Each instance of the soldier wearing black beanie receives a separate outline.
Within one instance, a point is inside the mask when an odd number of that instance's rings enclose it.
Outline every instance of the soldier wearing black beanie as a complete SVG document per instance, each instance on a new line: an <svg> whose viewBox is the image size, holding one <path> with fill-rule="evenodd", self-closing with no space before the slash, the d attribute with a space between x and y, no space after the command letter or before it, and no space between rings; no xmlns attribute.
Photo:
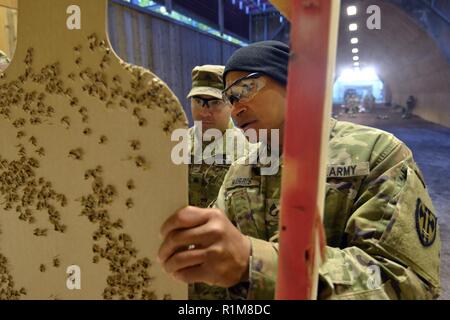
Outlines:
<svg viewBox="0 0 450 320"><path fill-rule="evenodd" d="M386 132L332 119L329 123L331 130L329 146L327 187L342 186L335 192L327 192L324 203L325 218L323 222L327 235L326 260L319 272L318 298L323 299L428 299L437 297L440 288L439 267L439 251L441 246L438 227L429 195L411 152L402 142ZM263 177L264 164L251 164L249 155L233 163L228 171L212 208L187 207L174 213L161 228L164 240L158 257L167 273L185 283L205 283L225 288L230 299L274 299L277 282L280 227L279 216L280 212L282 175L291 174L289 170L282 172L279 159L270 160L270 165L281 168L275 174ZM232 106L232 118L243 131L255 130L260 144L259 150L264 150L264 145L271 146L271 157L278 148L271 143L277 140L277 129L282 142L285 125L286 86L289 55L289 48L281 43L272 41L253 44L237 51L230 59L225 70L227 89L223 96ZM396 199L387 212L386 201L379 201L387 197ZM203 295L210 299L222 299L210 290ZM342 283L342 273L355 280ZM398 170L401 165L408 173L408 179L404 179L404 170ZM270 134L263 136L261 128ZM192 250L179 250L193 246ZM288 168L295 171L295 165Z"/></svg>
<svg viewBox="0 0 450 320"><path fill-rule="evenodd" d="M288 77L288 68L290 53L290 49L288 45L278 41L264 41L251 44L249 46L238 49L231 57L228 61L224 73L224 81L228 73L232 71L243 71L251 73L258 72L266 75L275 80L284 86L286 86Z"/></svg>

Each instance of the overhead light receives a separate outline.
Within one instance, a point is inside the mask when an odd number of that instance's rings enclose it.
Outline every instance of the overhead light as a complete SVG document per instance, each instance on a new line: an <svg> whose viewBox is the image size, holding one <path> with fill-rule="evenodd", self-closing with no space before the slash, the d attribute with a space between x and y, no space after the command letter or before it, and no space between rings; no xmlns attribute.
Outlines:
<svg viewBox="0 0 450 320"><path fill-rule="evenodd" d="M352 44L357 44L359 41L359 39L355 37L356 38L352 38L351 41Z"/></svg>
<svg viewBox="0 0 450 320"><path fill-rule="evenodd" d="M353 48L352 51L353 54L357 54L359 51L359 49L357 48Z"/></svg>
<svg viewBox="0 0 450 320"><path fill-rule="evenodd" d="M235 5L236 4L236 0L232 0L232 4Z"/></svg>
<svg viewBox="0 0 450 320"><path fill-rule="evenodd" d="M349 30L352 31L356 31L358 29L358 25L355 23L353 23L349 25Z"/></svg>
<svg viewBox="0 0 450 320"><path fill-rule="evenodd" d="M360 66L360 62L355 62L353 63L354 67L359 67Z"/></svg>
<svg viewBox="0 0 450 320"><path fill-rule="evenodd" d="M249 6L246 6L246 14L248 15L250 11L248 10L250 10Z"/></svg>
<svg viewBox="0 0 450 320"><path fill-rule="evenodd" d="M356 15L357 13L357 7L355 6L351 6L347 7L347 14L350 16Z"/></svg>
<svg viewBox="0 0 450 320"><path fill-rule="evenodd" d="M358 67L354 67L353 69L346 69L341 73L340 80L343 81L353 82L360 81L376 81L380 80L377 74L375 69L371 68L365 68L361 69L358 65Z"/></svg>
<svg viewBox="0 0 450 320"><path fill-rule="evenodd" d="M242 10L243 10L243 3L241 0L239 3L239 9Z"/></svg>
<svg viewBox="0 0 450 320"><path fill-rule="evenodd" d="M359 61L359 56L354 56L353 59L353 61Z"/></svg>

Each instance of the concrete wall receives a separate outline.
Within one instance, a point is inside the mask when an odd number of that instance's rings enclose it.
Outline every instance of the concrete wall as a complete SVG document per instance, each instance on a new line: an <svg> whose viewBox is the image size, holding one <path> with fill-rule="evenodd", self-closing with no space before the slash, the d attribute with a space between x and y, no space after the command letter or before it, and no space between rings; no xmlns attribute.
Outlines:
<svg viewBox="0 0 450 320"><path fill-rule="evenodd" d="M446 57L449 64L450 64L450 1L446 0L431 0L426 1L422 0L386 0L401 7L403 11L407 12L410 17L432 38L433 38Z"/></svg>
<svg viewBox="0 0 450 320"><path fill-rule="evenodd" d="M341 18L340 35L338 53L338 73L340 68L350 67L352 55L349 39L354 36L358 36L361 40L357 47L360 49L361 67L372 66L376 68L381 78L385 83L392 98L392 104L404 105L408 96L412 94L418 98L418 104L414 113L426 120L450 127L450 66L444 52L433 38L403 9L396 5L378 0L350 1L356 3L360 11L359 17L351 19L344 15ZM377 4L381 9L381 30L367 30L366 25L367 16L365 13L367 6ZM347 28L350 22L358 22L360 30L355 33L349 32Z"/></svg>
<svg viewBox="0 0 450 320"><path fill-rule="evenodd" d="M166 82L178 97L191 121L190 105L186 97L191 88L191 71L195 66L205 64L225 64L229 57L238 47L213 36L155 15L143 11L135 7L129 6L117 1L111 1L109 8L109 29L111 42L118 55L126 61L148 68Z"/></svg>

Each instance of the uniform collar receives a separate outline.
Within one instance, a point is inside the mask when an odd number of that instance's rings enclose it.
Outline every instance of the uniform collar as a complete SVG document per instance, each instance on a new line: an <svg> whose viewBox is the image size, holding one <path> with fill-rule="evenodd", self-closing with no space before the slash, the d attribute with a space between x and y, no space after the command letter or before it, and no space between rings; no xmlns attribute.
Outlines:
<svg viewBox="0 0 450 320"><path fill-rule="evenodd" d="M335 128L338 122L337 120L331 117L330 120L330 140L336 135ZM283 155L281 152L279 159L279 164L282 168L283 166ZM256 165L257 167L261 167L261 165Z"/></svg>

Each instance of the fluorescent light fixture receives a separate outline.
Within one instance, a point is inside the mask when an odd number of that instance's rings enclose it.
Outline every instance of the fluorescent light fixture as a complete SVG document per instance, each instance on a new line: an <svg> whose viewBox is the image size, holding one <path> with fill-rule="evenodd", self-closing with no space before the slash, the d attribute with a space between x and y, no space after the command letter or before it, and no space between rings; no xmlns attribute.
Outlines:
<svg viewBox="0 0 450 320"><path fill-rule="evenodd" d="M359 39L355 37L356 38L352 38L351 41L352 44L357 44L359 41Z"/></svg>
<svg viewBox="0 0 450 320"><path fill-rule="evenodd" d="M354 56L353 59L353 61L359 61L359 56Z"/></svg>
<svg viewBox="0 0 450 320"><path fill-rule="evenodd" d="M358 29L358 25L355 23L353 23L349 25L349 30L352 31L356 31Z"/></svg>
<svg viewBox="0 0 450 320"><path fill-rule="evenodd" d="M360 66L360 62L354 62L353 66L354 64L354 67L359 67Z"/></svg>
<svg viewBox="0 0 450 320"><path fill-rule="evenodd" d="M353 16L357 14L357 7L355 6L351 6L347 7L347 13L349 16Z"/></svg>
<svg viewBox="0 0 450 320"><path fill-rule="evenodd" d="M359 49L357 48L353 48L352 51L353 54L355 54L359 53Z"/></svg>

